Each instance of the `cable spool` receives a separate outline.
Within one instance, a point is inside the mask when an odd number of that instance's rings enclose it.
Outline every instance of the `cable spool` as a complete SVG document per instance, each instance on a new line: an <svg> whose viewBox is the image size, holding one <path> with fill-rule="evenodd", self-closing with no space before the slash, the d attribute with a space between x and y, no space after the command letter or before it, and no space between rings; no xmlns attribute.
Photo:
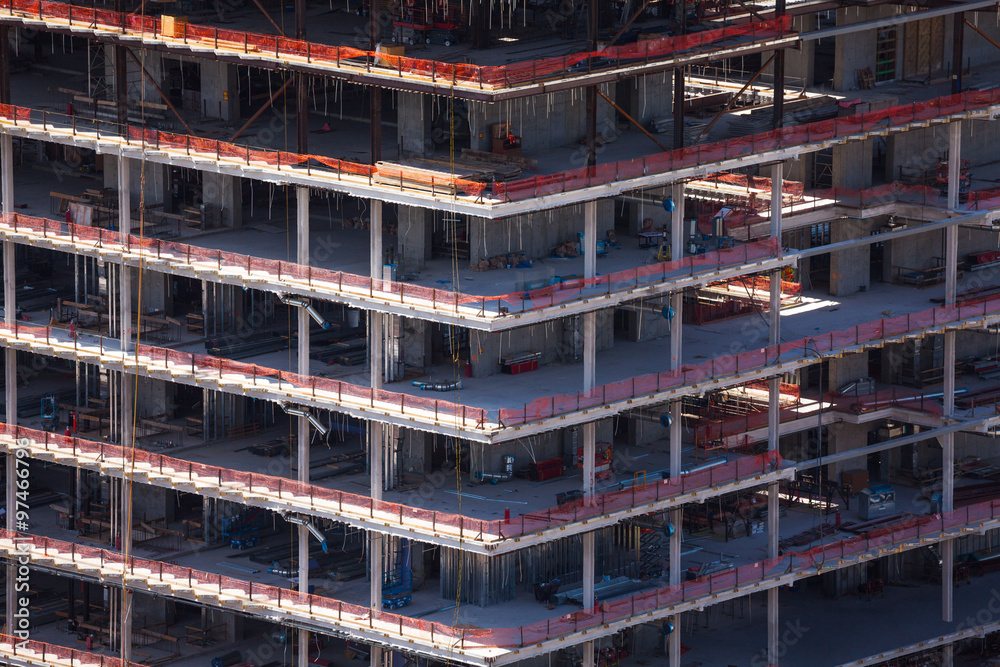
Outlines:
<svg viewBox="0 0 1000 667"><path fill-rule="evenodd" d="M674 629L674 624L669 620L663 622L660 629L661 635L667 636L673 633Z"/></svg>
<svg viewBox="0 0 1000 667"><path fill-rule="evenodd" d="M672 196L668 196L662 201L662 205L665 211L669 213L675 210L676 206L672 198Z"/></svg>
<svg viewBox="0 0 1000 667"><path fill-rule="evenodd" d="M661 314L663 318L669 321L673 319L675 312L673 308L668 305L661 310Z"/></svg>
<svg viewBox="0 0 1000 667"><path fill-rule="evenodd" d="M671 427L672 421L672 417L669 413L661 414L659 420L662 427L667 428Z"/></svg>
<svg viewBox="0 0 1000 667"><path fill-rule="evenodd" d="M675 532L675 528L673 524L669 523L665 523L663 529L663 533L665 537L670 538Z"/></svg>

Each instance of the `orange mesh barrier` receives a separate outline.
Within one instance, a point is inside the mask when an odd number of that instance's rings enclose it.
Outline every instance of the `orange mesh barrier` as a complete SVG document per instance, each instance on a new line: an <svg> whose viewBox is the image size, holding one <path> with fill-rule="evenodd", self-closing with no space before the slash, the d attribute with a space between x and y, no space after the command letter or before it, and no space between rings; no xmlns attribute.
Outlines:
<svg viewBox="0 0 1000 667"><path fill-rule="evenodd" d="M21 656L30 663L39 660L43 662L61 663L70 667L98 666L103 667L144 667L139 663L128 661L123 661L119 658L105 655L92 651L72 648L43 642L4 635L0 635L0 645L4 645L3 651L15 656Z"/></svg>
<svg viewBox="0 0 1000 667"><path fill-rule="evenodd" d="M945 513L904 519L853 537L760 561L692 580L598 603L594 607L518 627L506 627L466 629L385 612L323 596L299 592L163 562L129 557L114 551L95 548L34 535L0 531L5 551L24 550L34 559L45 558L48 565L66 568L69 562L97 564L105 572L128 572L154 582L169 581L174 589L196 594L206 603L213 596L253 600L256 605L285 610L293 618L317 618L322 622L375 631L425 645L448 638L453 647L464 650L479 648L519 648L614 623L665 616L679 603L704 603L713 596L755 583L793 575L810 576L829 563L836 568L847 558L887 547L938 539L946 532L1000 518L1000 500L989 500Z"/></svg>
<svg viewBox="0 0 1000 667"><path fill-rule="evenodd" d="M709 163L779 148L797 146L821 140L949 114L980 109L1000 103L1000 88L983 91L974 91L917 103L776 130L710 144L704 144L633 159L491 184L492 193L495 201L514 201L551 194ZM385 182L403 187L409 182L426 186L427 173L389 165L374 167L314 156L306 156L227 145L213 140L129 128L124 131L127 138L157 147L165 146L188 153L192 150L219 159L223 156L251 163L260 162L273 166L309 165L314 161L338 173L369 177L381 175ZM884 202L905 195L920 197L924 202L935 197L935 189L922 186L909 186L896 183L863 190L835 189L825 191L830 197L857 198L861 205ZM0 114L18 122L41 121L41 125L52 124L76 128L76 118L9 106L0 106ZM479 199L487 185L443 174L439 182L435 175L433 182ZM987 191L982 199L970 199L969 208L984 208L979 202L999 198Z"/></svg>
<svg viewBox="0 0 1000 667"><path fill-rule="evenodd" d="M294 39L185 23L166 32L160 19L103 10L94 10L46 0L9 0L0 4L0 9L12 14L75 24L82 23L90 27L181 41L188 44L193 42L219 49L225 49L309 62L330 64L371 71L373 61L379 64L375 71L390 70L432 80L502 88L542 81L557 76L581 75L593 71L648 63L671 56L679 56L698 50L705 51L777 38L789 32L792 23L788 16L759 22L721 28L680 36L649 40L594 52L583 52L563 57L545 59L511 65L482 67L469 64L454 64L396 56L346 47L330 46Z"/></svg>
<svg viewBox="0 0 1000 667"><path fill-rule="evenodd" d="M102 248L144 253L150 256L185 263L208 262L222 269L233 269L272 276L274 280L294 278L314 287L346 295L378 297L397 303L410 303L435 310L483 316L500 316L505 313L524 312L563 304L601 294L610 294L696 275L696 269L714 270L782 256L778 240L771 239L692 257L613 272L593 279L577 279L533 290L489 297L463 294L450 291L370 278L331 270L198 247L176 242L124 234L109 230L14 213L7 215L0 214L0 225L12 231L28 231L48 237L61 237L72 242L90 241Z"/></svg>
<svg viewBox="0 0 1000 667"><path fill-rule="evenodd" d="M657 501L664 500L781 468L773 453L741 458L713 468L666 480L643 480L641 486L595 495L589 504L578 501L515 517L509 520L483 520L462 515L376 500L364 495L348 493L284 478L191 462L137 449L133 451L107 443L59 435L30 428L0 424L0 434L14 440L28 439L46 451L60 452L107 462L122 461L123 470L129 468L133 455L139 471L146 469L180 478L213 482L252 493L275 495L280 499L291 499L312 510L335 511L340 514L377 519L381 523L391 522L428 533L432 532L470 539L495 541L562 525Z"/></svg>

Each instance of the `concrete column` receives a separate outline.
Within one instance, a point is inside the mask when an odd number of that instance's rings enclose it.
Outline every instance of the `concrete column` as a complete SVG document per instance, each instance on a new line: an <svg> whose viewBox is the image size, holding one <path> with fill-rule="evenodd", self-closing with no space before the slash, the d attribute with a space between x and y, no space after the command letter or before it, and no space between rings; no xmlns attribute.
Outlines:
<svg viewBox="0 0 1000 667"><path fill-rule="evenodd" d="M596 374L596 311L583 314L583 332L584 336L583 353L584 372L583 390L588 392L595 386ZM584 278L589 279L596 277L597 200L584 203ZM583 425L583 490L586 501L590 502L595 491L596 425L593 421ZM582 543L583 553L583 609L591 609L595 603L595 537L593 532L583 533ZM594 649L593 642L586 642L583 646L583 667L594 667Z"/></svg>
<svg viewBox="0 0 1000 667"><path fill-rule="evenodd" d="M433 211L413 206L399 205L397 209L398 221L397 248L398 254L402 259L403 264L401 268L407 271L423 269L426 265L427 260L432 258Z"/></svg>
<svg viewBox="0 0 1000 667"><path fill-rule="evenodd" d="M949 210L957 210L958 203L961 154L961 121L949 124L948 187L947 197ZM950 331L944 334L943 383L943 405L945 419L954 417L955 385L956 332ZM946 288L945 305L955 305L957 288L957 271L958 227L953 225L946 228L945 249L945 282ZM942 512L954 511L954 433L942 436ZM942 620L951 623L953 615L953 597L954 543L950 540L941 542L942 564Z"/></svg>
<svg viewBox="0 0 1000 667"><path fill-rule="evenodd" d="M384 472L383 441L383 427L380 422L372 420L368 424L370 448L370 492L372 500L381 500L382 496ZM370 331L369 348L370 370L370 383L373 390L381 389L383 378L383 339L384 323L382 314L369 310ZM373 531L369 531L369 553L371 578L370 585L370 606L373 612L380 611L383 575L383 546L382 535ZM370 272L373 281L380 281L383 267L382 226L382 204L380 200L373 199L369 201L371 206L370 229ZM382 659L382 648L371 645L370 662L371 667L381 667Z"/></svg>
<svg viewBox="0 0 1000 667"><path fill-rule="evenodd" d="M674 202L674 210L671 214L671 258L676 261L684 256L684 186L683 181L673 184L671 196ZM670 329L670 369L674 370L682 364L683 319L683 291L677 291L671 294L671 307L674 313ZM669 543L669 584L674 585L681 583L681 560L683 509L677 509L670 512L670 520L675 529ZM675 478L681 474L682 432L681 415L681 401L677 400L670 405L671 416L670 437L670 475ZM679 667L681 655L681 614L676 614L670 619L675 629L669 637L669 667Z"/></svg>
<svg viewBox="0 0 1000 667"><path fill-rule="evenodd" d="M778 664L779 644L779 601L778 588L773 588L768 590L767 601L768 633L768 665ZM768 452L777 452L779 447L780 405L780 378L776 376L770 379L768 397L769 401L768 420ZM782 212L783 164L779 163L773 166L771 194L771 225L770 232L772 239L781 240ZM781 275L780 271L774 271L771 275L770 285L769 322L769 346L780 345L780 315ZM779 530L779 501L778 484L770 484L768 490L768 558L776 558L778 554Z"/></svg>
<svg viewBox="0 0 1000 667"><path fill-rule="evenodd" d="M5 216L13 214L13 151L11 134L0 134L0 197L2 197L2 211ZM14 251L15 247L12 241L4 240L3 245L3 264L5 323L8 327L14 326L16 313L15 274L16 270ZM8 346L4 351L5 369L5 410L7 425L12 427L17 425L17 382L16 351ZM6 515L5 528L9 531L16 531L16 494L16 456L12 451L7 454L5 479L6 487ZM6 617L8 628L13 628L12 622L16 608L15 582L16 578L16 565L8 565L6 573Z"/></svg>
<svg viewBox="0 0 1000 667"><path fill-rule="evenodd" d="M399 158L408 157L425 157L431 154L434 149L431 132L432 111L430 107L430 96L419 93L401 91L397 93L398 143ZM448 104L448 100L443 100L441 104Z"/></svg>
<svg viewBox="0 0 1000 667"><path fill-rule="evenodd" d="M239 229L243 227L242 202L242 189L240 177L207 172L202 172L202 201L209 206L216 207L221 210L221 226Z"/></svg>
<svg viewBox="0 0 1000 667"><path fill-rule="evenodd" d="M126 453L134 447L133 430L136 377L123 371L120 376L121 445ZM132 351L132 284L129 267L122 265L119 269L119 307L121 346L124 353ZM119 229L130 230L131 219L130 215L131 201L129 160L123 156L120 160L118 176ZM123 479L121 486L121 508L122 524L120 529L122 537L121 552L127 556L131 554L132 496L133 491L131 479ZM123 584L121 612L121 656L124 661L131 660L131 642L133 611L133 592Z"/></svg>
<svg viewBox="0 0 1000 667"><path fill-rule="evenodd" d="M296 262L302 265L309 265L310 230L309 219L310 212L309 188L299 186L296 190L296 229L297 249ZM310 425L307 418L300 416L297 419L297 451L298 481L306 484L310 483ZM298 374L304 376L310 375L309 351L310 345L310 316L305 307L298 307ZM309 546L310 534L306 526L298 525L298 591L308 594L309 586ZM298 667L308 667L309 661L308 646L310 633L304 629L298 630L297 663Z"/></svg>
<svg viewBox="0 0 1000 667"><path fill-rule="evenodd" d="M237 70L235 65L222 61L200 60L202 103L201 113L207 118L217 118L223 121L233 121L239 117L239 108Z"/></svg>

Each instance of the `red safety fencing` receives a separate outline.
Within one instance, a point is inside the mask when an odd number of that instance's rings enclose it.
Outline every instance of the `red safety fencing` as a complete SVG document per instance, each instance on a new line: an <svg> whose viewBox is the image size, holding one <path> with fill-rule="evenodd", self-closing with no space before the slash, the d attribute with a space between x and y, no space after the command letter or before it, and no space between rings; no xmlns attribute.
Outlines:
<svg viewBox="0 0 1000 667"><path fill-rule="evenodd" d="M874 131L984 108L1000 103L1000 88L982 91L973 91L900 106L784 128L709 144L702 144L637 158L491 184L494 201L509 202L695 167L708 163ZM372 166L313 156L304 156L278 151L258 150L218 141L127 127L124 133L128 142L134 140L155 148L166 147L220 160L229 159L249 164L262 163L280 169L283 165L311 172L313 161L338 174L365 177L370 185L426 190L429 176L420 170L405 170L389 165ZM0 115L14 120L15 124L25 122L76 129L77 118L0 104ZM870 205L862 198L867 196L879 203L908 194L926 201L933 196L933 190L923 186L907 186L894 183L858 191L861 205ZM434 177L434 187L452 193L481 198L487 184L445 175ZM841 189L840 194L846 199L851 192Z"/></svg>
<svg viewBox="0 0 1000 667"><path fill-rule="evenodd" d="M483 66L448 63L387 54L349 47L333 46L272 35L217 28L189 23L165 23L161 18L128 14L45 0L8 0L0 3L0 12L42 20L55 20L92 29L101 29L153 38L176 40L219 50L258 55L303 64L331 66L335 68L375 72L386 76L397 75L472 88L504 89L559 78L585 75L592 72L651 63L673 56L692 55L698 52L730 48L782 37L792 28L789 16L672 37L668 36L605 49L500 66Z"/></svg>
<svg viewBox="0 0 1000 667"><path fill-rule="evenodd" d="M978 110L1000 103L1000 88L983 91L972 91L894 107L799 125L708 144L702 144L627 160L623 160L551 174L533 176L503 183L495 183L493 187L494 196L501 201L514 201L636 178L653 174L660 174L736 158L789 148L855 134L866 133L968 111Z"/></svg>
<svg viewBox="0 0 1000 667"><path fill-rule="evenodd" d="M91 650L78 649L0 634L0 644L9 645L10 649L4 649L3 653L16 657L20 656L30 664L36 661L57 663L69 666L130 667L145 667L140 663L125 661L113 656L107 656Z"/></svg>
<svg viewBox="0 0 1000 667"><path fill-rule="evenodd" d="M208 465L102 442L65 436L20 426L0 425L0 434L16 441L29 440L48 451L71 453L74 457L87 456L106 462L122 459L124 470L128 470L132 461L139 465L138 473L153 471L189 481L214 482L220 487L228 486L248 493L268 494L313 510L335 511L344 516L352 515L385 524L404 525L419 532L457 536L466 540L495 541L540 531L714 487L726 483L780 469L780 460L775 453L741 458L715 467L669 479L629 480L631 485L611 492L596 494L588 501L579 500L504 520L483 520L468 516L372 499L368 496L340 491L284 478Z"/></svg>
<svg viewBox="0 0 1000 667"><path fill-rule="evenodd" d="M825 411L859 414L895 407L941 416L944 410L938 399L926 395L918 390L893 387L868 394L841 396L831 393L823 397ZM727 448L738 448L751 443L745 438L731 439L750 431L768 427L768 408L763 404L759 410L742 415L709 421L698 420L694 430L695 445L705 446L712 442L730 439L726 444ZM785 423L801 419L816 419L819 406L814 403L807 406L797 405L779 408L779 423ZM804 413L803 407L807 407L809 411Z"/></svg>
<svg viewBox="0 0 1000 667"><path fill-rule="evenodd" d="M121 233L116 231L16 213L0 215L0 225L14 232L30 232L47 237L61 237L73 243L88 243L103 249L142 254L148 258L164 259L186 264L207 264L219 271L229 270L247 274L251 278L269 278L276 281L301 281L310 287L348 296L377 297L394 304L415 305L436 310L483 317L538 310L579 300L667 282L707 272L783 256L778 239L771 239L704 254L608 273L592 279L562 280L551 286L496 296L479 296L391 281L282 261L199 247L177 242Z"/></svg>
<svg viewBox="0 0 1000 667"><path fill-rule="evenodd" d="M846 349L936 327L941 327L1000 314L1000 296L980 302L932 308L919 312L865 323L846 329L736 354L721 356L699 364L686 364L674 370L632 377L569 395L563 394L541 397L525 403L520 407L488 410L425 397L374 389L338 380L308 376L221 358L146 345L137 345L136 360L151 366L185 371L204 380L237 382L244 391L250 386L264 391L287 394L290 399L322 402L330 408L378 410L391 414L408 416L416 422L450 422L461 428L479 429L502 428L544 420L549 418L696 385L707 380L740 379L741 374L767 369L773 371L780 363L799 364L808 357L842 352ZM70 338L64 330L45 326L30 325L15 321L14 326L0 325L0 331L21 339L32 337L37 341L69 347L89 353L119 352L118 339L87 335L88 342L80 346L80 337Z"/></svg>
<svg viewBox="0 0 1000 667"><path fill-rule="evenodd" d="M675 370L638 376L596 387L589 391L543 397L526 403L521 408L499 409L499 423L504 426L523 424L643 396L656 394L706 381L773 367L780 362L792 362L806 357L822 355L867 343L933 327L954 324L962 320L984 317L1000 313L1000 296L977 303L958 306L942 306L907 315L887 318L824 334L742 353L722 356L700 364L685 364Z"/></svg>
<svg viewBox="0 0 1000 667"><path fill-rule="evenodd" d="M768 177L754 176L744 174L724 172L718 172L702 177L701 181L724 183L750 189L766 191L768 195L772 187L772 179ZM781 190L783 199L796 201L801 199L804 194L804 183L795 181L783 180Z"/></svg>
<svg viewBox="0 0 1000 667"><path fill-rule="evenodd" d="M967 506L947 513L915 517L890 524L849 538L745 565L711 575L610 600L599 600L594 607L517 627L473 628L455 627L351 604L332 598L290 590L159 561L143 560L105 549L98 549L39 536L0 531L8 552L17 548L58 567L63 559L96 564L104 574L126 572L151 582L170 582L175 591L184 590L204 601L213 596L251 600L258 607L284 610L290 622L297 618L312 619L310 623L335 623L345 629L377 632L415 643L446 643L460 650L525 647L617 622L644 621L673 613L672 607L685 603L706 603L714 596L753 584L770 582L780 578L810 576L821 569L855 564L846 558L906 544L914 547L928 539L940 539L945 532L997 519L1000 514L1000 499Z"/></svg>

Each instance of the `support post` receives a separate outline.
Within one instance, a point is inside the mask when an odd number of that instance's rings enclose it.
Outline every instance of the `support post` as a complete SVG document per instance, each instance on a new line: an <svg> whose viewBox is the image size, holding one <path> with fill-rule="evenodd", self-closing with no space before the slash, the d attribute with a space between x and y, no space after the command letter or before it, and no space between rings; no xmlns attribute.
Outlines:
<svg viewBox="0 0 1000 667"><path fill-rule="evenodd" d="M684 209L685 187L683 181L672 185L671 197L674 203L674 209L671 214L671 260L684 258ZM683 323L683 291L676 291L670 295L670 306L674 312L670 327L670 369L675 371L682 363ZM679 477L682 470L682 445L681 400L670 403L669 454L671 479ZM669 585L681 584L681 562L683 509L670 510L670 521L675 529L669 540ZM668 651L669 667L679 667L681 655L681 614L676 614L670 618L675 630L668 637ZM683 76L680 70L674 70L674 76L680 79L683 90Z"/></svg>
<svg viewBox="0 0 1000 667"><path fill-rule="evenodd" d="M953 26L953 43L952 66L952 85L951 94L958 94L962 92L963 88L964 33L965 20L964 17L964 12L960 11L952 14Z"/></svg>
<svg viewBox="0 0 1000 667"><path fill-rule="evenodd" d="M958 206L961 169L961 121L949 124L948 184L947 201L949 210L953 212ZM956 332L949 331L944 334L944 345L943 412L946 420L954 417L955 385ZM956 303L958 231L956 224L945 228L945 304L949 306ZM942 512L949 512L954 510L954 433L947 433L942 438ZM950 540L941 541L942 567L942 620L952 622L953 608L954 543Z"/></svg>
<svg viewBox="0 0 1000 667"><path fill-rule="evenodd" d="M596 312L588 312L583 315L583 359L584 367L583 390L590 393L596 382ZM596 422L589 422L582 425L583 447L583 491L586 504L592 502L595 488ZM584 278L589 279L596 277L597 200L584 203ZM591 531L583 534L582 538L583 560L583 609L591 609L595 603L595 533ZM585 642L583 646L583 667L594 667L594 642ZM591 6L596 4L595 0L591 0Z"/></svg>
<svg viewBox="0 0 1000 667"><path fill-rule="evenodd" d="M121 445L127 456L134 457L134 413L136 376L123 371L120 375L120 422ZM130 268L123 263L119 268L119 322L120 342L123 355L128 355L132 349L132 285ZM122 233L127 233L131 228L131 202L129 160L121 156L118 166L118 192L119 228ZM123 579L121 592L122 600L120 609L121 619L121 657L123 662L131 660L131 647L133 612L133 593ZM121 552L127 556L131 554L132 540L131 527L133 522L131 512L132 480L127 476L122 479L120 499L122 519L119 528L122 542L120 546Z"/></svg>
<svg viewBox="0 0 1000 667"><path fill-rule="evenodd" d="M383 424L374 420L368 422L369 441L370 493L373 501L382 500L384 479ZM384 363L383 358L384 318L381 313L369 311L370 329L369 349L370 367L370 385L376 391L382 388ZM369 530L370 586L370 602L372 613L380 611L383 579L383 554L384 546L382 534ZM383 267L382 204L380 200L372 199L370 221L370 266L371 278L375 286L380 286ZM370 667L382 667L382 648L371 645Z"/></svg>
<svg viewBox="0 0 1000 667"><path fill-rule="evenodd" d="M309 222L310 211L309 188L300 186L296 188L296 232L297 264L308 266L310 261L309 244L310 227ZM297 419L297 455L298 481L305 484L310 484L310 430L309 419L300 415ZM298 311L297 371L300 376L310 376L310 316L306 308L299 306ZM309 593L309 546L310 534L306 526L298 525L298 590L302 593ZM308 667L309 661L308 645L309 641L309 630L299 629L297 645L297 667ZM298 13L301 0L296 0L296 12Z"/></svg>
<svg viewBox="0 0 1000 667"><path fill-rule="evenodd" d="M779 631L779 598L778 587L768 589L767 601L768 645L769 665L778 665L780 644ZM780 376L770 378L768 390L768 451L776 453L779 449L780 407ZM770 233L772 238L780 242L782 225L782 208L783 164L779 162L773 166L771 193L771 220ZM780 313L781 279L780 269L771 274L769 299L769 345L780 345ZM778 558L779 526L779 494L778 483L768 485L768 558Z"/></svg>
<svg viewBox="0 0 1000 667"><path fill-rule="evenodd" d="M785 91L785 48L780 48L774 52L774 84L773 88L774 94L774 98L772 106L772 129L780 129L783 125L783 106ZM785 0L777 0L775 10L775 18L779 18L786 13L786 4Z"/></svg>
<svg viewBox="0 0 1000 667"><path fill-rule="evenodd" d="M0 135L0 193L3 215L7 216L13 214L13 147L11 135L4 133ZM4 322L9 327L14 325L16 316L15 245L13 241L3 240L4 316ZM14 427L17 423L17 351L10 346L4 349L5 371L5 412L7 426ZM7 453L5 478L6 490L6 501L5 528L9 531L16 531L16 512L12 510L16 505L16 454L11 450ZM17 596L15 592L16 564L7 565L6 578L6 619L10 635L15 612ZM6 51L7 45L5 41L0 47L1 51ZM6 70L0 77L7 77Z"/></svg>
<svg viewBox="0 0 1000 667"><path fill-rule="evenodd" d="M298 151L300 155L308 155L308 77L303 73L296 73L296 122ZM295 0L294 4L295 24L295 33L296 39L305 40L306 36L306 0Z"/></svg>

